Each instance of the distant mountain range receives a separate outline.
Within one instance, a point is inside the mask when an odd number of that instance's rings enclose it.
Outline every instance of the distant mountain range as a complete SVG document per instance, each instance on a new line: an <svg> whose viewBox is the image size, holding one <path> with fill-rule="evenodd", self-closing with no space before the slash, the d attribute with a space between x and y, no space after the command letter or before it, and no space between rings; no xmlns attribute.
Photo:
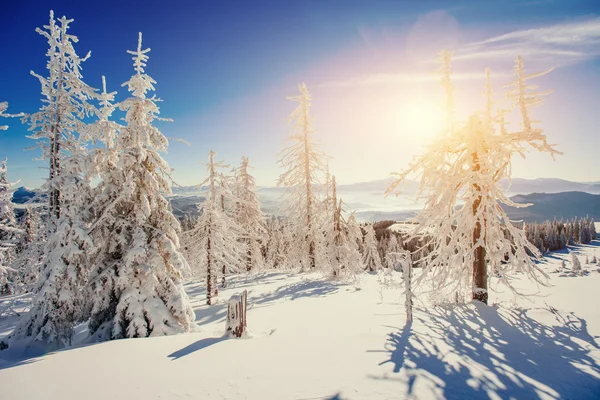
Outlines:
<svg viewBox="0 0 600 400"><path fill-rule="evenodd" d="M518 203L534 203L532 207L522 208L504 207L512 220L536 221L551 220L555 217L567 219L575 217L583 217L587 215L600 222L600 182L581 183L551 178L530 179L516 178L510 182L504 181L500 183L505 187L512 200ZM338 186L338 196L343 198L347 205L345 210L350 211L355 210L357 218L362 221L375 221L387 219L404 220L415 216L421 206L411 201L419 185L415 182L408 182L403 189L405 193L403 197L384 199L384 192L393 181L392 177L384 179ZM187 214L194 216L199 215L198 206L205 200L203 188L197 186L173 187L173 195L169 197L175 215L180 218ZM264 212L271 215L277 211L283 189L274 187L260 187L257 192ZM37 203L46 196L37 197L38 190L19 187L13 194L13 204Z"/></svg>
<svg viewBox="0 0 600 400"><path fill-rule="evenodd" d="M24 186L16 189L13 193L12 202L16 204L37 203L42 201L46 196L44 193L40 193L40 189L30 189ZM38 193L40 194L38 197Z"/></svg>
<svg viewBox="0 0 600 400"><path fill-rule="evenodd" d="M512 195L519 194L542 193L555 193L573 191L578 191L593 194L600 194L600 182L577 182L554 178L540 178L536 179L514 178L510 181L505 179L499 183ZM383 195L390 184L395 180L392 176L387 178L350 184L344 184L338 185L338 191L345 192L362 192L379 193ZM172 188L173 194L178 195L183 195L198 194L206 190L206 187L199 188L198 186L178 186ZM403 192L410 194L414 193L418 190L419 182L412 181L408 181L402 188ZM269 193L281 193L284 189L277 187L259 187L258 192Z"/></svg>
<svg viewBox="0 0 600 400"><path fill-rule="evenodd" d="M598 222L600 222L600 195L597 195L583 192L569 191L571 192L551 193L535 193L523 195L516 195L510 198L517 203L526 203L533 204L529 207L523 208L504 207L507 213L512 220L523 220L527 222L542 222L547 220L560 219L570 219L576 217L583 217L588 216Z"/></svg>

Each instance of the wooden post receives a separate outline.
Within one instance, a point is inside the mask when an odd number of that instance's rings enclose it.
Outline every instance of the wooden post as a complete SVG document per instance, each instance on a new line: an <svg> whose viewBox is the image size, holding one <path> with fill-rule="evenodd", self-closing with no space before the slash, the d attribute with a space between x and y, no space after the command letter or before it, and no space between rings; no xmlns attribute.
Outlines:
<svg viewBox="0 0 600 400"><path fill-rule="evenodd" d="M245 290L241 295L235 295L231 297L229 301L226 325L226 332L230 332L232 336L239 338L246 332L247 324L246 316L247 306L247 290Z"/></svg>
<svg viewBox="0 0 600 400"><path fill-rule="evenodd" d="M412 262L410 253L404 253L404 257L401 262L405 288L405 307L407 318L407 322L412 322L413 318L413 308L412 279Z"/></svg>

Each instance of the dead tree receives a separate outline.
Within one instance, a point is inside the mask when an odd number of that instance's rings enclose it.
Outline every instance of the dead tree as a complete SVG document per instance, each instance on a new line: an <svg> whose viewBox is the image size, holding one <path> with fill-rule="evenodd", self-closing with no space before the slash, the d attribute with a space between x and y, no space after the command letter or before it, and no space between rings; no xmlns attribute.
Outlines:
<svg viewBox="0 0 600 400"><path fill-rule="evenodd" d="M240 338L246 332L247 324L246 314L247 308L247 290L246 290L240 295L235 295L231 297L229 301L226 325L226 332L227 332L234 337Z"/></svg>

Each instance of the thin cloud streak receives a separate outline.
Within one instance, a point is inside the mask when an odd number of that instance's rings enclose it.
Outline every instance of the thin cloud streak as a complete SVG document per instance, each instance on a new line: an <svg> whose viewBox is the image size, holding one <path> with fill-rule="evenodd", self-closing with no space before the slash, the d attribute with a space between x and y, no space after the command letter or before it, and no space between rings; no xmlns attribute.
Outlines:
<svg viewBox="0 0 600 400"><path fill-rule="evenodd" d="M455 53L454 60L501 59L514 58L518 54L525 56L530 56L534 55L539 58L548 59L558 65L570 64L600 57L600 17L595 17L586 20L572 21L538 28L519 30L497 36L481 41L472 43L458 49Z"/></svg>
<svg viewBox="0 0 600 400"><path fill-rule="evenodd" d="M438 74L433 72L429 74L404 73L392 74L386 74L382 73L374 74L370 74L360 78L353 79L342 81L337 81L327 82L317 85L319 87L351 87L377 85L397 85L415 83L438 82L440 78ZM456 73L452 75L452 79L457 81L480 80L485 79L486 76L484 72L474 72L472 73ZM509 76L509 74L493 74L497 77L502 77Z"/></svg>

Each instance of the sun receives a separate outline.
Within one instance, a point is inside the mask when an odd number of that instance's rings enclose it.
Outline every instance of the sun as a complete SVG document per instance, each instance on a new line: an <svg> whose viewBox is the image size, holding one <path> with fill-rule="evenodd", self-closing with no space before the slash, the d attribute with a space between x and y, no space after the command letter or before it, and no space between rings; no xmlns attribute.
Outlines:
<svg viewBox="0 0 600 400"><path fill-rule="evenodd" d="M433 102L428 102L424 100L416 100L404 105L398 115L396 123L406 135L419 142L427 142L431 140L443 130L445 121L444 115L440 107Z"/></svg>

